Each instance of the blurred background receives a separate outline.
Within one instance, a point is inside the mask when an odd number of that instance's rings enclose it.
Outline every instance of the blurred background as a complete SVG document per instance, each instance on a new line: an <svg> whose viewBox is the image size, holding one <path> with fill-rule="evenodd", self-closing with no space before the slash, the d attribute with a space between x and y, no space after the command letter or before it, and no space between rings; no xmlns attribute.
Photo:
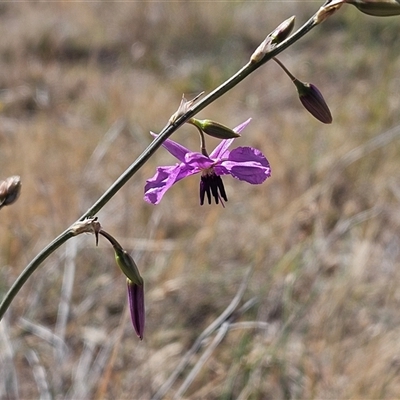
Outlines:
<svg viewBox="0 0 400 400"><path fill-rule="evenodd" d="M97 248L93 235L75 237L46 260L28 281L0 323L0 399L80 399L151 399L166 381L203 330L223 312L243 285L248 268L254 268L241 302L256 298L258 302L235 320L255 322L229 331L184 392L179 389L206 347L192 359L163 397L206 399L396 398L400 392L400 230L400 140L400 87L399 18L372 18L347 5L278 57L297 78L317 85L332 110L333 125L322 125L302 107L292 83L274 62L267 64L198 115L234 127L251 116L252 121L235 145L259 147L272 164L272 178L257 187L226 177L224 181L229 200L225 208L215 205L199 207L197 175L176 184L157 207L143 202L144 181L153 175L157 165L171 165L176 161L162 148L98 215L100 222L134 257L145 280L147 314L144 339L141 343L134 333L126 305L126 281L114 263L113 250L102 237ZM151 141L149 131L159 132L178 107L183 92L189 100L203 90L208 93L244 65L260 42L285 19L296 14L296 28L306 21L321 4L317 2L200 2L2 2L0 10L0 179L20 174L23 190L17 203L0 211L0 299L35 255L88 209ZM193 128L185 125L172 138L197 152L198 136ZM209 150L218 142L207 138Z"/></svg>

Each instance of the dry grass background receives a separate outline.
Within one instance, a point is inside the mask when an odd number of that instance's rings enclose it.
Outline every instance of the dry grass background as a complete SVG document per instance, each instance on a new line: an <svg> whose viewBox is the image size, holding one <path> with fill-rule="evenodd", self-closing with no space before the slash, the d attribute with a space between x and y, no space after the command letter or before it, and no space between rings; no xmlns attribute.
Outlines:
<svg viewBox="0 0 400 400"><path fill-rule="evenodd" d="M114 264L112 251L103 239L96 249L93 237L77 237L55 253L30 279L0 324L0 398L45 398L148 399L159 389L201 332L226 308L236 293L249 266L255 267L243 300L256 296L259 302L238 320L268 322L267 329L240 329L229 331L183 396L193 399L213 399L398 398L400 391L400 211L400 183L398 175L400 159L400 63L398 18L374 19L345 6L336 15L282 54L280 58L301 80L314 82L323 92L333 112L334 124L326 126L313 119L300 105L290 80L271 62L199 115L233 126L252 116L253 120L238 143L260 148L272 163L272 177L262 186L250 186L227 177L228 207L198 205L198 179L194 177L176 185L156 207L142 201L144 180L153 175L156 165L168 165L173 159L162 149L98 215L102 225L133 253L146 281L147 318L144 342L137 341L127 313L124 279ZM81 215L150 142L149 130L160 131L179 103L182 92L190 97L203 90L210 91L244 64L262 39L284 19L295 13L298 27L319 6L319 2L113 2L0 3L0 178L20 174L24 185L18 203L0 211L0 293L4 294L28 262L53 238ZM195 149L199 141L191 127L183 127L173 138ZM172 398L190 370L189 366L165 397Z"/></svg>

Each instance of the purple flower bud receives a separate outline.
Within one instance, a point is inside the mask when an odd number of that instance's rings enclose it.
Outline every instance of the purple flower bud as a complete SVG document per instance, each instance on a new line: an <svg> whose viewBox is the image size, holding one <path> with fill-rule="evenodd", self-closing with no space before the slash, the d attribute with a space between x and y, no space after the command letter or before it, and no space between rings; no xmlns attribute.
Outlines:
<svg viewBox="0 0 400 400"><path fill-rule="evenodd" d="M332 122L332 117L329 109L320 91L313 84L305 83L297 79L283 64L283 63L276 58L273 58L276 63L280 66L289 77L292 81L296 87L299 95L300 100L304 107L316 118L320 121L327 124Z"/></svg>
<svg viewBox="0 0 400 400"><path fill-rule="evenodd" d="M326 124L332 123L332 116L330 111L321 93L315 85L307 83L302 82L295 78L294 83L298 91L300 101L307 110L317 119L322 122Z"/></svg>
<svg viewBox="0 0 400 400"><path fill-rule="evenodd" d="M128 298L129 305L132 323L136 333L138 337L142 340L144 331L145 319L144 293L144 284L138 285L134 283L128 278L127 280Z"/></svg>
<svg viewBox="0 0 400 400"><path fill-rule="evenodd" d="M354 5L357 9L366 14L373 16L391 16L400 15L400 0L346 0L347 3Z"/></svg>
<svg viewBox="0 0 400 400"><path fill-rule="evenodd" d="M21 181L19 176L12 176L3 181L0 182L0 210L4 206L13 204L18 198L20 194L21 188Z"/></svg>

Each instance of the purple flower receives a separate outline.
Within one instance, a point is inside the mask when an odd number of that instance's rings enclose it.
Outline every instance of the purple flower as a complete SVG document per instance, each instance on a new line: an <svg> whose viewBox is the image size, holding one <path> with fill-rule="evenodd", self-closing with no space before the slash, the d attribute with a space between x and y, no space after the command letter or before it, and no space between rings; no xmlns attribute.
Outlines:
<svg viewBox="0 0 400 400"><path fill-rule="evenodd" d="M129 304L132 323L136 333L141 340L143 339L143 335L145 322L144 291L144 284L139 285L134 283L127 277L128 300Z"/></svg>
<svg viewBox="0 0 400 400"><path fill-rule="evenodd" d="M196 174L201 173L200 191L200 204L203 205L206 194L210 205L212 196L217 204L223 200L228 201L221 177L223 175L230 175L237 179L245 181L251 184L261 184L270 176L271 172L269 163L265 156L258 150L250 147L239 147L229 151L228 148L235 139L230 139L222 140L216 148L207 156L198 152L193 152L181 145L168 139L162 144L170 153L181 162L173 166L166 166L158 167L155 175L146 181L144 199L148 202L154 204L158 204L168 189L172 187L175 183L184 178ZM238 134L247 126L251 118L233 129Z"/></svg>

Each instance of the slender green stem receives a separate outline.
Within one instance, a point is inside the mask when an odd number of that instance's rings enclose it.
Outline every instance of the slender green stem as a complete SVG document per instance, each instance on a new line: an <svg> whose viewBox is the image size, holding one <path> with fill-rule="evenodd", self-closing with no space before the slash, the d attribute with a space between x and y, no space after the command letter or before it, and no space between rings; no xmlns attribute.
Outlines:
<svg viewBox="0 0 400 400"><path fill-rule="evenodd" d="M55 239L38 254L26 267L8 291L2 301L0 307L0 321L4 314L19 291L33 273L42 262L64 243L72 237L74 236L73 232L68 229L61 234Z"/></svg>
<svg viewBox="0 0 400 400"><path fill-rule="evenodd" d="M207 151L206 149L205 138L204 133L199 127L195 126L197 129L199 133L200 139L201 153L207 157L209 156Z"/></svg>
<svg viewBox="0 0 400 400"><path fill-rule="evenodd" d="M272 59L279 65L292 81L293 82L297 81L297 79L283 64L280 60L275 57Z"/></svg>
<svg viewBox="0 0 400 400"><path fill-rule="evenodd" d="M201 153L207 157L209 157L209 155L206 149L205 137L204 133L200 127L196 125L193 121L194 120L189 120L188 123L189 123L195 127L198 131L200 138L200 145Z"/></svg>
<svg viewBox="0 0 400 400"><path fill-rule="evenodd" d="M258 61L254 62L250 61L235 74L221 85L190 108L185 114L178 118L172 123L167 124L157 137L153 141L131 165L126 170L78 221L82 221L87 218L96 215L108 202L150 158L162 144L169 137L179 128L191 118L237 85L253 72L267 62L297 41L313 28L317 25L313 15L305 24L289 37L274 48ZM14 298L27 280L46 258L64 243L74 235L69 228L56 238L33 259L22 272L3 299L0 305L0 320L1 320Z"/></svg>

